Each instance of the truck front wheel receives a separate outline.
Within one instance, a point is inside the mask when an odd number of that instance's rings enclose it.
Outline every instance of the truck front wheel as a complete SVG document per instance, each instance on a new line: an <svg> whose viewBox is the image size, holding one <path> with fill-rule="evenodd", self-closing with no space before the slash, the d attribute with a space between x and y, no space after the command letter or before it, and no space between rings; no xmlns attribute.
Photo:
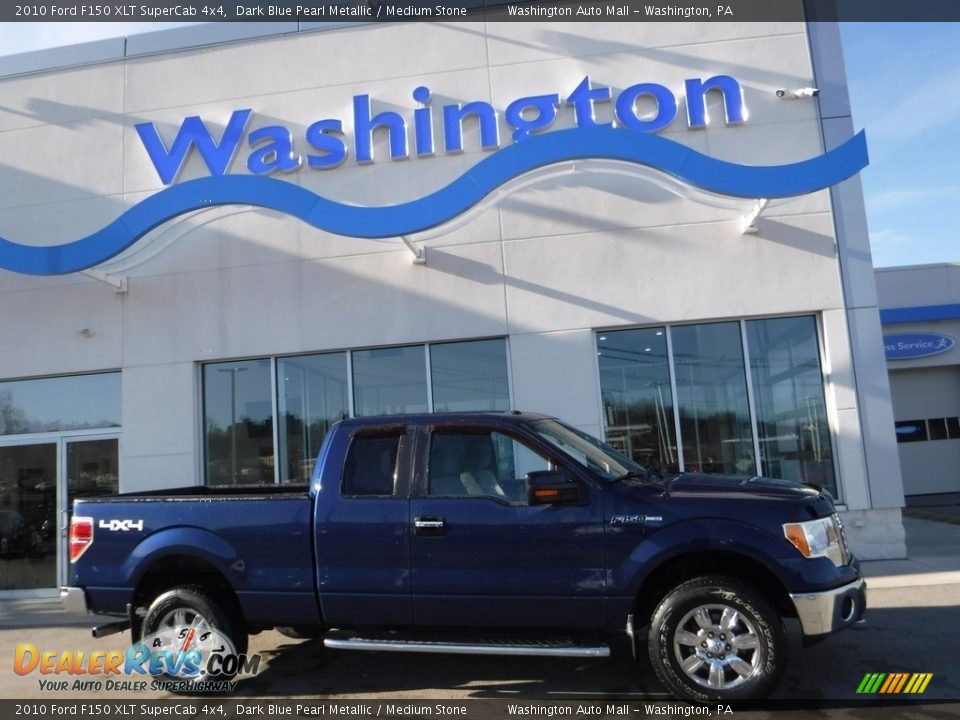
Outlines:
<svg viewBox="0 0 960 720"><path fill-rule="evenodd" d="M653 614L649 629L648 648L651 664L660 682L678 697L698 702L758 698L770 693L785 669L787 642L782 620L761 595L737 579L724 576L703 576L684 582L665 596Z"/></svg>

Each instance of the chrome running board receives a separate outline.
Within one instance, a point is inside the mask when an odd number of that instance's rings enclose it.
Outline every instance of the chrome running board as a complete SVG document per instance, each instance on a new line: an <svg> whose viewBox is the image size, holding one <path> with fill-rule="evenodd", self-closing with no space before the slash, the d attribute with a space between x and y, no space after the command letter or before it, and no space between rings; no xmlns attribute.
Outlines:
<svg viewBox="0 0 960 720"><path fill-rule="evenodd" d="M404 652L486 655L542 656L563 657L588 657L595 658L610 656L610 648L604 645L592 646L577 645L559 641L501 640L501 639L463 643L425 640L407 640L383 638L357 637L346 637L338 634L324 638L324 645L331 649Z"/></svg>

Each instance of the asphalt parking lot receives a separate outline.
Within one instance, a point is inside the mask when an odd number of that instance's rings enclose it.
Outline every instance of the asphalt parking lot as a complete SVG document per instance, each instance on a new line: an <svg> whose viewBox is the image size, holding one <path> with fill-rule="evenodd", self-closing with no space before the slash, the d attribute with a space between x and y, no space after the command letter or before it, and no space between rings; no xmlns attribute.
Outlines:
<svg viewBox="0 0 960 720"><path fill-rule="evenodd" d="M771 716L800 702L815 701L848 717L860 717L865 706L894 712L890 717L960 717L960 671L957 667L960 634L960 525L907 517L909 560L864 563L870 589L868 622L807 649L794 644L785 678L768 705ZM626 647L615 649L612 658L597 660L456 656L326 650L320 641L294 641L271 631L252 637L250 651L262 654L262 672L239 682L230 698L314 698L375 700L466 699L570 700L601 701L616 699L637 702L668 699L649 671L636 667ZM76 690L53 691L41 689L39 673L20 676L11 671L16 644L30 642L41 648L61 650L124 650L130 641L127 633L94 640L89 633L90 621L65 615L56 601L6 602L0 612L0 697L23 699L117 700L132 693ZM912 697L858 697L856 690L865 673L933 673L924 695ZM172 697L166 693L148 688L135 694L138 699Z"/></svg>

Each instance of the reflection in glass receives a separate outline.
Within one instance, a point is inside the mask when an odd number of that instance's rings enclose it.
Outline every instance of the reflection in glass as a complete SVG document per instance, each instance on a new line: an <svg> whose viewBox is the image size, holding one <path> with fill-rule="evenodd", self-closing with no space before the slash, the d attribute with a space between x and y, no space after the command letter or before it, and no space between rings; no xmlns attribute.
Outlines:
<svg viewBox="0 0 960 720"><path fill-rule="evenodd" d="M281 431L280 435L281 481L304 483L309 481L322 441L331 425L348 416L347 362L345 352L277 359L277 367Z"/></svg>
<svg viewBox="0 0 960 720"><path fill-rule="evenodd" d="M672 327L671 331L685 469L691 471L751 475L756 473L740 328L737 321Z"/></svg>
<svg viewBox="0 0 960 720"><path fill-rule="evenodd" d="M835 492L836 487L815 320L811 316L750 321L746 323L748 343L753 379L755 404L763 474L768 476L813 483Z"/></svg>
<svg viewBox="0 0 960 720"><path fill-rule="evenodd" d="M376 349L356 351L352 353L355 406L355 415L360 416L426 412L428 408L425 353L424 346L414 346Z"/></svg>
<svg viewBox="0 0 960 720"><path fill-rule="evenodd" d="M896 438L898 443L919 442L927 441L928 437L926 423L924 419L917 420L897 421L895 425Z"/></svg>
<svg viewBox="0 0 960 720"><path fill-rule="evenodd" d="M121 411L121 376L119 372L104 373L0 382L0 435L9 435L96 428L119 427Z"/></svg>
<svg viewBox="0 0 960 720"><path fill-rule="evenodd" d="M438 344L430 345L431 373L434 407L434 411L489 411L509 409L510 405L505 341L501 339Z"/></svg>
<svg viewBox="0 0 960 720"><path fill-rule="evenodd" d="M50 588L57 586L56 563L56 519L57 443L0 447L0 590L19 589Z"/></svg>
<svg viewBox="0 0 960 720"><path fill-rule="evenodd" d="M204 416L207 481L210 485L274 483L273 421L271 396L270 361L266 359L208 364L203 369Z"/></svg>
<svg viewBox="0 0 960 720"><path fill-rule="evenodd" d="M599 371L607 442L625 455L647 467L660 471L677 470L677 464L673 401L670 383L665 329L661 327L618 331L600 332L597 337Z"/></svg>

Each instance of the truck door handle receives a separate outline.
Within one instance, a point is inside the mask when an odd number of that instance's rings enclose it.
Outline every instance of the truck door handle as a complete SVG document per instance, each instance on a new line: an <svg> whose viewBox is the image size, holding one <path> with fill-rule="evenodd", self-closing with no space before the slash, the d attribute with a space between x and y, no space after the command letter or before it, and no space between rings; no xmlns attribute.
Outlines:
<svg viewBox="0 0 960 720"><path fill-rule="evenodd" d="M445 526L445 522L443 517L417 517L414 522L415 534L419 536L438 536L444 534Z"/></svg>

